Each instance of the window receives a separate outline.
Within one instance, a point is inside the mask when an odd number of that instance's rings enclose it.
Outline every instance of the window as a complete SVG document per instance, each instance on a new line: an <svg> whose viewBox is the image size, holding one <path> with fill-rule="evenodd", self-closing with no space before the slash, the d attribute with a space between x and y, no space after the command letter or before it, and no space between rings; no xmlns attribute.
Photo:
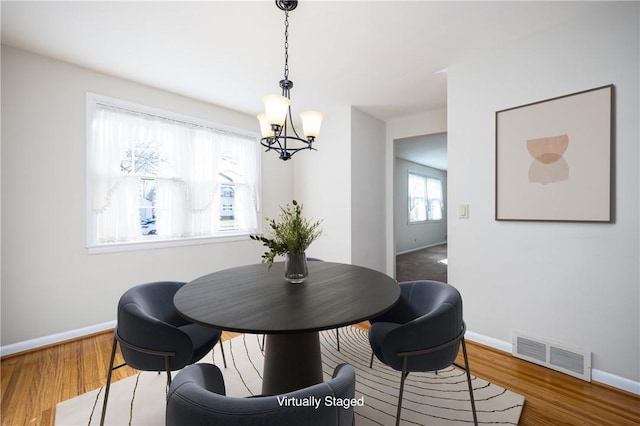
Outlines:
<svg viewBox="0 0 640 426"><path fill-rule="evenodd" d="M121 243L160 242L244 235L256 231L259 223L259 185L260 151L256 136L209 123L94 95L88 95L88 246L112 246Z"/></svg>
<svg viewBox="0 0 640 426"><path fill-rule="evenodd" d="M409 171L408 176L408 195L409 223L423 222L428 221L439 221L443 219L444 204L443 199L442 181L438 178L430 177Z"/></svg>

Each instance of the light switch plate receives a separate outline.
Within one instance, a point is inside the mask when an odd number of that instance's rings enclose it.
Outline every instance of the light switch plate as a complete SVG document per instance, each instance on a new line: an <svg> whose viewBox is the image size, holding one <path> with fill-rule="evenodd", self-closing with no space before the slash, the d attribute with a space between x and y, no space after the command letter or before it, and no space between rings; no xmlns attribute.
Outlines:
<svg viewBox="0 0 640 426"><path fill-rule="evenodd" d="M469 217L469 205L467 204L463 204L459 205L459 218L462 219L468 219Z"/></svg>

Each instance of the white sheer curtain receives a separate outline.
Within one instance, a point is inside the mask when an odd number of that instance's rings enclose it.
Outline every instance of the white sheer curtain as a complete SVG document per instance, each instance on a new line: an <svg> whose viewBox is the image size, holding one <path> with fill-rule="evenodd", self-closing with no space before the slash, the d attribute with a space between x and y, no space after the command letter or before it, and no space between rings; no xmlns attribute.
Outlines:
<svg viewBox="0 0 640 426"><path fill-rule="evenodd" d="M137 118L129 114L101 109L95 112L92 130L92 144L90 144L90 166L91 180L93 184L92 211L95 221L95 237L97 243L132 241L140 237L140 223L138 209L138 200L139 182L137 178L121 171L121 163L131 142L135 137Z"/></svg>
<svg viewBox="0 0 640 426"><path fill-rule="evenodd" d="M199 236L212 235L218 230L219 216L220 183L219 170L219 159L223 153L223 148L215 133L209 130L201 129L195 129L193 135L191 146L191 155L189 159L189 166L181 177L187 184L188 188L189 226L191 236Z"/></svg>
<svg viewBox="0 0 640 426"><path fill-rule="evenodd" d="M161 239L216 235L219 229L220 215L220 189L223 182L235 188L235 206L236 230L253 231L257 228L259 152L254 138L146 114L98 105L94 116L90 160L91 183L93 191L92 211L96 232L95 243L134 241L142 238L140 227L140 183L143 176L135 170L122 170L121 166L127 157L133 164L132 153L140 143L151 143L157 150L155 173L151 178L155 181L156 236Z"/></svg>
<svg viewBox="0 0 640 426"><path fill-rule="evenodd" d="M178 238L190 235L187 218L189 209L187 204L188 190L188 185L182 177L186 174L189 167L189 159L192 155L192 146L190 142L192 129L165 120L159 119L156 124L160 133L158 137L162 142L159 156L162 160L163 166L159 168L156 180L156 234L161 238Z"/></svg>
<svg viewBox="0 0 640 426"><path fill-rule="evenodd" d="M258 186L257 187L259 169L258 164L258 158L255 146L255 140L248 138L230 138L226 135L224 140L229 149L233 151L233 155L237 160L238 164L244 165L241 170L237 169L235 174L236 178L235 187L235 214L236 226L240 229L244 229L254 232L258 229L258 216L260 204Z"/></svg>

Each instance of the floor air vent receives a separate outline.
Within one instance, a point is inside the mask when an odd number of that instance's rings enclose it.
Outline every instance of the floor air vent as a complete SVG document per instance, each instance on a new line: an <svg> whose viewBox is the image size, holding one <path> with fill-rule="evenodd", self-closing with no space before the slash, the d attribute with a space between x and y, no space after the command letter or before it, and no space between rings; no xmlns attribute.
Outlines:
<svg viewBox="0 0 640 426"><path fill-rule="evenodd" d="M529 336L517 331L513 332L512 352L513 356L559 371L564 373L587 381L591 381L591 352L580 349L572 348L544 339Z"/></svg>

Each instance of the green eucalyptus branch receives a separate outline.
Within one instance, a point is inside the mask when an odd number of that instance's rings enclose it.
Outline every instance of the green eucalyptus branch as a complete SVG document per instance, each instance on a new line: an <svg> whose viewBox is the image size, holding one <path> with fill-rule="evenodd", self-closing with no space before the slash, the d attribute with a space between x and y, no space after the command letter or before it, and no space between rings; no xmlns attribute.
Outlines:
<svg viewBox="0 0 640 426"><path fill-rule="evenodd" d="M292 205L287 204L285 208L281 207L278 220L266 218L270 230L269 237L261 234L250 235L251 240L261 241L268 250L262 255L262 263L266 263L270 269L276 256L283 255L290 253L301 253L305 252L312 242L322 235L321 220L314 221L306 218L302 215L303 206L293 199Z"/></svg>

